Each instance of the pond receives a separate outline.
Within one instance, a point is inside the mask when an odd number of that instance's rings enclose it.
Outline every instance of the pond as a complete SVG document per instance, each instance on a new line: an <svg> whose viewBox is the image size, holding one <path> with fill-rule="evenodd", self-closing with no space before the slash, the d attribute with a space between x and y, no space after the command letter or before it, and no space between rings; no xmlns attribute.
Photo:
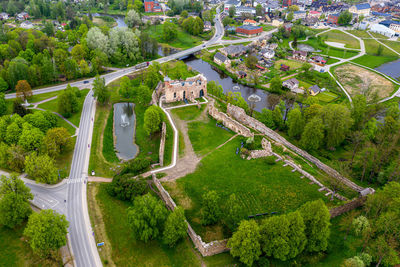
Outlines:
<svg viewBox="0 0 400 267"><path fill-rule="evenodd" d="M398 80L400 80L400 59L398 59L398 60L387 63L384 64L374 69L381 72Z"/></svg>
<svg viewBox="0 0 400 267"><path fill-rule="evenodd" d="M301 51L310 52L320 52L320 50L316 50L311 46L306 44L298 43L297 45L297 49Z"/></svg>
<svg viewBox="0 0 400 267"><path fill-rule="evenodd" d="M268 97L270 93L264 90L242 85L234 82L232 78L228 76L218 69L206 62L200 59L193 57L191 57L187 59L186 58L185 63L193 69L201 73L206 77L208 81L212 80L217 82L222 86L225 93L232 91L233 92L240 92L243 97L249 104L248 97L254 94L258 96L260 101L256 102L254 110L261 112L262 108L270 108L268 101Z"/></svg>
<svg viewBox="0 0 400 267"><path fill-rule="evenodd" d="M133 107L133 103L118 103L114 105L114 135L116 139L114 143L115 143L115 148L117 152L118 157L123 160L129 160L135 158L137 154L138 150L138 145L134 144L135 128L135 116Z"/></svg>

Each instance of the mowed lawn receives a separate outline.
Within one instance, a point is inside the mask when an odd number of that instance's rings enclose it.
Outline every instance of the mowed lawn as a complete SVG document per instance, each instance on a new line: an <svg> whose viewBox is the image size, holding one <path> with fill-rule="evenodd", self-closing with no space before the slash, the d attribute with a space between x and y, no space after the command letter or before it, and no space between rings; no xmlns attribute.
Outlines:
<svg viewBox="0 0 400 267"><path fill-rule="evenodd" d="M304 42L300 42L306 44L307 44L311 46L315 49L317 50L321 50L320 54L327 55L334 57L342 58L347 59L345 58L350 58L357 55L359 52L357 51L342 49L334 47L328 46L325 44L319 44L317 38L313 37L310 37L308 41Z"/></svg>
<svg viewBox="0 0 400 267"><path fill-rule="evenodd" d="M294 70L300 68L303 64L304 63L292 60L281 59L277 61L276 61L274 65L274 66L276 69L280 69L282 63L290 67L290 70Z"/></svg>
<svg viewBox="0 0 400 267"><path fill-rule="evenodd" d="M380 40L380 41L388 46L397 52L400 53L400 42L391 41L387 40Z"/></svg>
<svg viewBox="0 0 400 267"><path fill-rule="evenodd" d="M364 40L366 51L367 54L352 61L354 62L370 68L375 68L385 63L393 61L399 58L399 56L391 50L380 44L378 42L372 39L368 39ZM378 49L380 45L384 48L383 49L381 55L377 55L378 51Z"/></svg>
<svg viewBox="0 0 400 267"><path fill-rule="evenodd" d="M315 96L315 98L316 98L320 101L328 103L332 101L338 97L338 95L332 92L324 91L326 92L322 92Z"/></svg>
<svg viewBox="0 0 400 267"><path fill-rule="evenodd" d="M230 195L234 192L242 209L242 214L245 219L248 215L269 212L274 212L283 213L294 210L307 201L318 199L329 200L322 193L318 192L318 186L309 184L309 180L305 178L301 179L301 175L297 172L291 172L293 168L287 167L283 167L283 163L279 162L273 165L268 165L264 159L245 160L235 153L237 148L240 147L240 138L235 138L219 149L213 152L201 160L195 172L177 180L175 183L167 182L163 184L177 203L185 208L187 217L195 231L209 241L206 227L201 226L201 219L202 195L211 190L215 190L218 194L220 198L220 205L222 209L226 208L225 204ZM211 136L207 139L212 139Z"/></svg>
<svg viewBox="0 0 400 267"><path fill-rule="evenodd" d="M363 38L371 38L367 32L362 30L348 30L346 31L358 37Z"/></svg>
<svg viewBox="0 0 400 267"><path fill-rule="evenodd" d="M345 44L345 47L348 48L355 49L359 49L360 47L359 41L355 38L341 31L337 30L333 30L329 31L320 35L320 36L328 39L324 40L330 42L335 42Z"/></svg>
<svg viewBox="0 0 400 267"><path fill-rule="evenodd" d="M233 132L226 130L216 126L216 122L214 119L210 119L206 122L200 121L196 121L188 123L188 134L194 150L198 155L204 155L217 147L222 144L226 141L233 136Z"/></svg>
<svg viewBox="0 0 400 267"><path fill-rule="evenodd" d="M173 109L172 108L171 113L177 116L178 116L179 119L182 120L188 121L196 119L203 111L206 107L206 104L202 104L199 109L197 106L191 106Z"/></svg>
<svg viewBox="0 0 400 267"><path fill-rule="evenodd" d="M187 49L198 45L201 44L202 40L200 37L195 36L191 35L183 30L182 28L178 27L177 36L177 37L170 41L166 42L162 39L163 33L163 26L164 25L160 24L158 25L152 26L144 30L146 32L153 38L157 39L158 42L167 44L170 46L177 48L183 49Z"/></svg>
<svg viewBox="0 0 400 267"><path fill-rule="evenodd" d="M189 266L200 266L200 263L192 248L192 244L187 237L174 248L170 248L157 239L146 243L140 241L136 241L132 236L132 232L128 224L127 214L127 210L131 205L131 203L118 200L109 196L106 190L106 184L100 184L98 193L96 197L97 202L100 207L108 239L111 243L112 251L112 258L116 266L180 266L184 267ZM101 240L96 240L100 242Z"/></svg>

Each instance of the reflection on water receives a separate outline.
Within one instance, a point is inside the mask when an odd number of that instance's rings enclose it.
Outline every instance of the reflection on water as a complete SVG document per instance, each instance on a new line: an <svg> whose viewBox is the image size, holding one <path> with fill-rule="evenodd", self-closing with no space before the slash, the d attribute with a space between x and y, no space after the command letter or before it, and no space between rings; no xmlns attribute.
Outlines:
<svg viewBox="0 0 400 267"><path fill-rule="evenodd" d="M125 22L125 16L119 15L113 15L98 13L93 13L92 16L94 17L105 16L113 18L117 23L117 26L114 27L127 27L127 24Z"/></svg>
<svg viewBox="0 0 400 267"><path fill-rule="evenodd" d="M162 57L171 55L176 53L180 50L167 46L165 46L159 45L158 48L158 55Z"/></svg>
<svg viewBox="0 0 400 267"><path fill-rule="evenodd" d="M400 59L395 61L387 63L386 63L376 68L376 70L381 72L398 80L400 80Z"/></svg>
<svg viewBox="0 0 400 267"><path fill-rule="evenodd" d="M116 138L115 147L118 157L125 160L133 159L136 155L138 151L137 145L133 143L135 132L135 115L133 111L133 103L118 103L114 105L114 133Z"/></svg>
<svg viewBox="0 0 400 267"><path fill-rule="evenodd" d="M260 97L260 101L254 104L255 110L260 112L264 108L271 108L268 102L268 98L270 94L266 91L242 85L234 82L232 78L228 76L217 68L202 60L197 58L192 57L184 61L186 64L191 67L195 70L201 73L206 77L208 81L212 80L217 82L222 86L225 93L230 91L235 92L240 92L243 98L250 104L248 100L250 95L255 94Z"/></svg>

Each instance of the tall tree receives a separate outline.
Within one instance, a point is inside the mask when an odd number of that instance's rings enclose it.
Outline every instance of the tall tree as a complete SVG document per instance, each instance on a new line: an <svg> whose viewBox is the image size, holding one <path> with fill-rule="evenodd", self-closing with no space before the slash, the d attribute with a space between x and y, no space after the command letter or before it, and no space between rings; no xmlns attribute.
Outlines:
<svg viewBox="0 0 400 267"><path fill-rule="evenodd" d="M364 125L367 113L367 104L366 97L363 95L358 95L353 97L353 104L351 110L351 116L354 121L354 123L353 128L357 130L362 128L361 127Z"/></svg>
<svg viewBox="0 0 400 267"><path fill-rule="evenodd" d="M58 127L60 128L55 128L48 130L44 139L44 144L46 148L47 153L52 157L55 158L59 156L61 154L72 149L73 145L73 141L71 136L67 129L62 127Z"/></svg>
<svg viewBox="0 0 400 267"><path fill-rule="evenodd" d="M261 246L264 253L269 257L273 257L280 260L285 261L288 259L289 249L290 251L288 235L289 229L289 222L286 215L282 215L280 216L274 216L264 220L262 223L260 230L261 238Z"/></svg>
<svg viewBox="0 0 400 267"><path fill-rule="evenodd" d="M139 13L136 10L132 9L133 10L129 10L125 18L125 22L128 26L128 27L132 28L136 26L140 25L141 21Z"/></svg>
<svg viewBox="0 0 400 267"><path fill-rule="evenodd" d="M271 79L271 80L270 86L271 92L280 94L282 90L282 82L279 76L275 76L275 77Z"/></svg>
<svg viewBox="0 0 400 267"><path fill-rule="evenodd" d="M348 108L342 105L336 104L330 104L323 107L321 116L325 127L326 133L326 143L328 148L334 148L341 144L344 140L349 130L353 123L353 121L350 115L350 112Z"/></svg>
<svg viewBox="0 0 400 267"><path fill-rule="evenodd" d="M104 104L108 103L110 96L110 92L108 88L105 84L105 79L98 76L96 76L95 81L94 79L93 86L94 96L97 97L97 101L104 105Z"/></svg>
<svg viewBox="0 0 400 267"><path fill-rule="evenodd" d="M221 213L220 207L219 198L216 192L212 190L203 194L202 201L202 224L205 225L210 225L214 224L220 219Z"/></svg>
<svg viewBox="0 0 400 267"><path fill-rule="evenodd" d="M30 99L32 96L33 95L31 87L27 81L25 80L19 80L16 86L16 96L23 99L23 100Z"/></svg>
<svg viewBox="0 0 400 267"><path fill-rule="evenodd" d="M52 184L56 183L58 179L57 171L54 160L46 154L40 155L35 154L37 153L32 153L26 157L25 162L25 170L27 174L38 182L43 183Z"/></svg>
<svg viewBox="0 0 400 267"><path fill-rule="evenodd" d="M32 212L29 201L33 199L33 195L31 194L29 189L18 176L17 174L13 173L9 177L2 175L0 178L0 224L4 225L11 228L21 224Z"/></svg>
<svg viewBox="0 0 400 267"><path fill-rule="evenodd" d="M163 242L171 247L175 246L179 240L183 239L186 235L188 226L186 220L185 221L184 210L180 207L176 207L173 212L169 214L165 224L165 228L163 234Z"/></svg>
<svg viewBox="0 0 400 267"><path fill-rule="evenodd" d="M288 123L288 134L293 138L299 139L300 138L303 131L305 122L302 114L299 107L297 107L289 111L287 125Z"/></svg>
<svg viewBox="0 0 400 267"><path fill-rule="evenodd" d="M160 109L158 106L153 105L146 109L144 116L144 126L145 132L149 135L159 131L161 126L162 119Z"/></svg>
<svg viewBox="0 0 400 267"><path fill-rule="evenodd" d="M243 218L242 210L239 204L239 202L235 194L231 194L226 204L226 208L227 210L224 215L225 221L228 226L232 231L236 230L237 227L240 222Z"/></svg>
<svg viewBox="0 0 400 267"><path fill-rule="evenodd" d="M66 244L67 229L70 223L66 220L65 215L61 215L56 212L52 210L43 210L38 213L34 213L30 216L26 227L24 231L24 235L28 238L28 241L33 251L37 254L41 256L56 256L57 250Z"/></svg>

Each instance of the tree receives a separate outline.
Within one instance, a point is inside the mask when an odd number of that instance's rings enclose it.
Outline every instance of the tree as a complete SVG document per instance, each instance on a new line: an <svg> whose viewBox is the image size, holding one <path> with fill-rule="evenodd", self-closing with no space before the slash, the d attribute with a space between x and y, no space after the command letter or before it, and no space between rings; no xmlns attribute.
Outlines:
<svg viewBox="0 0 400 267"><path fill-rule="evenodd" d="M139 39L140 33L137 29L133 30L127 28L123 28L115 27L110 30L109 36L110 52L112 61L119 64L124 63L129 63L141 61L142 57L140 53L140 48Z"/></svg>
<svg viewBox="0 0 400 267"><path fill-rule="evenodd" d="M239 202L235 194L231 194L226 204L227 210L224 215L225 219L225 221L228 226L232 231L236 230L237 227L243 217L242 214L242 210L239 204Z"/></svg>
<svg viewBox="0 0 400 267"><path fill-rule="evenodd" d="M263 108L261 112L261 114L259 120L268 127L273 129L274 127L275 129L275 124L273 118L273 111L269 109L265 108Z"/></svg>
<svg viewBox="0 0 400 267"><path fill-rule="evenodd" d="M5 99L5 95L4 93L0 93L0 116L2 116L6 114L7 112L7 104Z"/></svg>
<svg viewBox="0 0 400 267"><path fill-rule="evenodd" d="M379 56L381 56L383 52L384 48L380 43L379 46L378 46L376 55Z"/></svg>
<svg viewBox="0 0 400 267"><path fill-rule="evenodd" d="M257 4L256 8L255 6L256 12L256 16L263 16L264 11L262 6L259 4Z"/></svg>
<svg viewBox="0 0 400 267"><path fill-rule="evenodd" d="M230 17L233 18L234 17L236 13L236 9L235 6L232 6L230 7L228 12Z"/></svg>
<svg viewBox="0 0 400 267"><path fill-rule="evenodd" d="M220 207L219 204L219 198L216 192L212 190L203 194L202 199L202 224L205 225L210 225L214 224L219 220L221 213Z"/></svg>
<svg viewBox="0 0 400 267"><path fill-rule="evenodd" d="M284 123L282 113L280 108L278 107L280 106L276 106L273 111L272 116L273 114L273 119L274 123L277 128L282 129L284 127Z"/></svg>
<svg viewBox="0 0 400 267"><path fill-rule="evenodd" d="M243 220L240 224L237 231L233 235L231 239L229 239L227 246L231 248L230 252L233 257L239 257L240 261L248 266L252 265L254 261L258 260L258 259L261 254L260 238L261 240L260 230L258 225L254 220L248 221Z"/></svg>
<svg viewBox="0 0 400 267"><path fill-rule="evenodd" d="M328 148L333 148L341 144L344 140L349 130L353 123L353 121L350 115L350 111L346 106L338 104L330 104L323 107L321 115L324 125L326 132L326 143Z"/></svg>
<svg viewBox="0 0 400 267"><path fill-rule="evenodd" d="M286 215L279 216L274 216L264 220L260 228L261 242L261 247L264 253L269 257L273 256L275 258L284 261L288 260L287 256L289 252L288 236L289 228L289 223Z"/></svg>
<svg viewBox="0 0 400 267"><path fill-rule="evenodd" d="M188 17L188 11L187 10L183 10L180 15L180 17L185 19L186 18Z"/></svg>
<svg viewBox="0 0 400 267"><path fill-rule="evenodd" d="M292 212L287 214L287 218L289 223L289 227L288 234L287 234L289 242L288 243L289 247L288 258L294 258L301 253L304 249L306 245L307 241L305 234L305 225L302 217L300 213L301 212L295 211L297 212Z"/></svg>
<svg viewBox="0 0 400 267"><path fill-rule="evenodd" d="M28 175L33 178L38 182L43 183L52 184L56 183L58 179L57 170L55 166L54 160L46 154L38 155L34 152L27 156L25 160L25 170Z"/></svg>
<svg viewBox="0 0 400 267"><path fill-rule="evenodd" d="M353 18L351 13L347 10L343 11L345 12L341 12L338 18L338 24L341 25L347 25L351 22L352 18Z"/></svg>
<svg viewBox="0 0 400 267"><path fill-rule="evenodd" d="M152 90L147 86L143 84L142 84L138 87L134 88L134 91L135 103L146 106L147 105L151 102L152 98Z"/></svg>
<svg viewBox="0 0 400 267"><path fill-rule="evenodd" d="M38 111L36 112L31 114L27 114L23 119L31 125L39 129L44 133L46 133L48 129L54 128L57 124L58 122L57 115L54 114L48 111Z"/></svg>
<svg viewBox="0 0 400 267"><path fill-rule="evenodd" d="M270 88L271 92L276 93L281 93L282 86L282 82L280 78L280 76L275 76L275 77L271 79L270 86Z"/></svg>
<svg viewBox="0 0 400 267"><path fill-rule="evenodd" d="M32 210L30 206L29 200L33 200L33 195L31 194L29 189L18 176L17 174L13 173L9 177L2 175L0 178L0 224L8 227L13 228L17 225L19 225L31 214Z"/></svg>
<svg viewBox="0 0 400 267"><path fill-rule="evenodd" d="M308 202L301 206L299 210L304 222L305 226L305 232L307 239L306 250L309 252L315 252L324 251L327 249L329 236L330 236L330 214L328 209L325 205L321 199L309 202Z"/></svg>
<svg viewBox="0 0 400 267"><path fill-rule="evenodd" d="M203 19L206 21L212 22L213 21L213 17L210 10L205 10L202 15Z"/></svg>
<svg viewBox="0 0 400 267"><path fill-rule="evenodd" d="M48 36L50 36L48 37L54 36L55 30L54 26L52 22L48 21L49 22L46 22L42 31Z"/></svg>
<svg viewBox="0 0 400 267"><path fill-rule="evenodd" d="M160 107L153 105L146 109L144 116L144 126L145 132L149 135L159 131L161 126L161 122L163 121L162 113L162 109L160 112Z"/></svg>
<svg viewBox="0 0 400 267"><path fill-rule="evenodd" d="M147 183L145 179L140 176L136 179L131 179L132 175L130 172L126 174L118 175L114 176L113 180L107 187L107 192L112 196L122 200L126 200L133 201L135 197L142 195L146 192L147 187ZM134 167L141 169L140 163L145 161L139 158L136 158L131 162L135 164ZM138 162L139 159L142 162Z"/></svg>
<svg viewBox="0 0 400 267"><path fill-rule="evenodd" d="M32 96L33 95L31 87L27 81L25 80L19 80L16 86L16 96L23 99L23 100L30 99Z"/></svg>
<svg viewBox="0 0 400 267"><path fill-rule="evenodd" d="M170 22L166 21L163 25L163 34L162 32L163 40L165 41L169 41L175 39L177 36L177 31L178 33L177 27L176 25Z"/></svg>
<svg viewBox="0 0 400 267"><path fill-rule="evenodd" d="M163 242L171 247L174 247L177 243L177 242L185 237L187 233L187 230L188 226L186 222L184 214L184 210L180 207L176 207L173 212L169 214L165 224L165 228L163 234Z"/></svg>
<svg viewBox="0 0 400 267"><path fill-rule="evenodd" d="M8 88L9 87L6 81L1 77L0 78L0 92L5 92Z"/></svg>
<svg viewBox="0 0 400 267"><path fill-rule="evenodd" d="M292 11L288 13L286 17L287 22L288 21L292 21L294 17L293 11Z"/></svg>
<svg viewBox="0 0 400 267"><path fill-rule="evenodd" d="M80 44L78 44L74 46L71 51L72 58L77 62L79 62L85 58L86 57L86 53L84 47Z"/></svg>
<svg viewBox="0 0 400 267"><path fill-rule="evenodd" d="M90 68L87 62L83 59L79 62L79 64L80 74L84 77L88 75L90 72Z"/></svg>
<svg viewBox="0 0 400 267"><path fill-rule="evenodd" d="M18 143L25 151L37 151L41 147L44 136L43 132L27 123L23 124L23 129L20 136Z"/></svg>
<svg viewBox="0 0 400 267"><path fill-rule="evenodd" d="M86 38L86 42L89 48L90 49L95 50L97 49L102 52L107 54L109 49L109 42L108 37L104 34L102 32L98 27L92 27L88 32Z"/></svg>
<svg viewBox="0 0 400 267"><path fill-rule="evenodd" d="M300 138L303 131L305 122L302 114L299 107L297 107L289 111L288 116L288 122L287 120L288 126L288 133L290 137L298 139Z"/></svg>
<svg viewBox="0 0 400 267"><path fill-rule="evenodd" d="M73 147L73 141L71 136L67 129L62 127L58 127L60 128L55 128L48 130L44 139L44 144L46 148L48 155L54 158L58 157L59 155L71 150Z"/></svg>
<svg viewBox="0 0 400 267"><path fill-rule="evenodd" d="M80 73L78 64L74 59L68 58L63 64L63 70L62 70L64 74L68 80L78 78L78 77Z"/></svg>
<svg viewBox="0 0 400 267"><path fill-rule="evenodd" d="M370 224L367 218L366 217L361 215L353 220L352 225L357 236L363 236L365 233L370 231Z"/></svg>
<svg viewBox="0 0 400 267"><path fill-rule="evenodd" d="M13 122L7 126L5 140L7 144L17 144L22 130L19 125L15 122Z"/></svg>
<svg viewBox="0 0 400 267"><path fill-rule="evenodd" d="M61 215L56 212L52 210L43 210L38 213L34 213L30 216L26 227L24 231L24 235L28 238L28 241L33 251L37 254L41 256L47 256L56 255L58 249L65 245L66 245L66 241L67 229L70 223L66 220L65 215Z"/></svg>
<svg viewBox="0 0 400 267"><path fill-rule="evenodd" d="M58 112L66 118L67 118L71 117L74 113L78 112L79 108L79 103L76 95L70 84L68 84L66 89L61 92L57 99L58 111Z"/></svg>
<svg viewBox="0 0 400 267"><path fill-rule="evenodd" d="M305 63L303 64L302 65L301 70L305 72L309 71L313 66L309 63Z"/></svg>
<svg viewBox="0 0 400 267"><path fill-rule="evenodd" d="M357 95L353 97L353 104L351 110L351 116L354 121L353 128L357 130L361 128L364 124L366 118L367 108L367 104L366 97L363 95Z"/></svg>
<svg viewBox="0 0 400 267"><path fill-rule="evenodd" d="M7 81L11 88L13 89L17 85L18 81L23 80L27 80L28 76L28 64L26 60L20 57L15 57L17 58L12 59L9 65L7 72Z"/></svg>
<svg viewBox="0 0 400 267"><path fill-rule="evenodd" d="M245 60L245 63L248 68L253 69L255 68L258 61L256 57L253 55L248 55Z"/></svg>
<svg viewBox="0 0 400 267"><path fill-rule="evenodd" d="M94 97L96 97L99 102L104 105L104 104L108 103L110 96L110 92L108 88L105 84L105 79L98 76L95 77L93 84Z"/></svg>
<svg viewBox="0 0 400 267"><path fill-rule="evenodd" d="M141 21L139 13L136 10L132 9L133 10L129 10L125 18L125 23L126 23L128 27L132 28L136 26L140 25Z"/></svg>
<svg viewBox="0 0 400 267"><path fill-rule="evenodd" d="M134 237L139 240L146 242L150 240L158 237L162 231L165 220L168 212L163 203L159 200L149 194L145 195L136 197L133 203L133 207L128 208L127 214L128 218L128 222L133 232Z"/></svg>

